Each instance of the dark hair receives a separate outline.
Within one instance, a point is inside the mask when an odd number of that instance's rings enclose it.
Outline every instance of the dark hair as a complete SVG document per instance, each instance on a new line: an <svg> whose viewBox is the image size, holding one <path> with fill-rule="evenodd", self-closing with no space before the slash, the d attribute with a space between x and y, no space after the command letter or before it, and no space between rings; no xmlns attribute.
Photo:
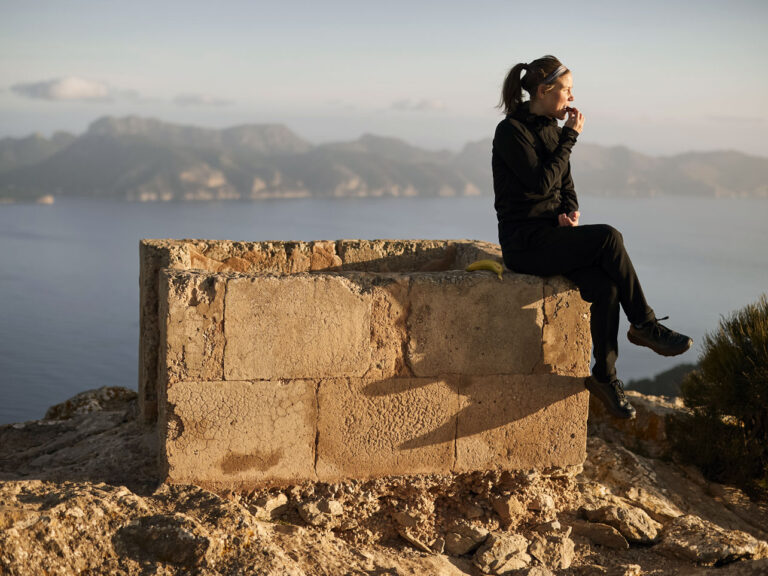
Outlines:
<svg viewBox="0 0 768 576"><path fill-rule="evenodd" d="M512 67L506 77L503 86L500 100L498 107L503 109L506 115L512 114L523 101L522 89L526 90L531 98L535 97L538 87L544 80L562 64L557 58L551 55L547 55L533 61L529 64L519 63ZM525 69L525 74L521 79L521 73ZM570 71L566 69L564 74ZM547 84L553 84L554 80Z"/></svg>

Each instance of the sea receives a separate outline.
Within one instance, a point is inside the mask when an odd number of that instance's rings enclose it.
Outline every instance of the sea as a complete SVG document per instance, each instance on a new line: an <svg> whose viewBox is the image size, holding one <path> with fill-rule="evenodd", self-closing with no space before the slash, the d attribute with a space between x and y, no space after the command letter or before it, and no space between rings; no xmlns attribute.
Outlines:
<svg viewBox="0 0 768 576"><path fill-rule="evenodd" d="M47 408L82 391L108 385L137 388L139 324L139 241L143 238L197 238L251 241L276 240L332 240L344 238L474 239L497 242L497 228L492 196L461 197L312 198L200 203L132 203L85 199L57 199L53 205L0 204L0 424L43 418ZM660 196L649 198L617 198L581 195L581 224L609 223L621 231L647 297L658 317L669 315L668 326L694 337L694 348L681 357L665 358L626 342L627 321L622 318L618 372L625 381L650 377L683 362L697 362L705 334L715 331L720 320L768 291L768 200Z"/></svg>

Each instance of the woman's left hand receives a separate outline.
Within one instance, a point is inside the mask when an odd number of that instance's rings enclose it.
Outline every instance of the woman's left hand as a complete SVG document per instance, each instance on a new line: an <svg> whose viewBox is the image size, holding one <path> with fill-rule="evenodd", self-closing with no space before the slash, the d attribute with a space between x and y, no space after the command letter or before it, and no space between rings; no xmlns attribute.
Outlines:
<svg viewBox="0 0 768 576"><path fill-rule="evenodd" d="M568 214L563 213L559 214L558 218L558 222L559 226L577 226L579 221L580 213L579 211L573 211Z"/></svg>

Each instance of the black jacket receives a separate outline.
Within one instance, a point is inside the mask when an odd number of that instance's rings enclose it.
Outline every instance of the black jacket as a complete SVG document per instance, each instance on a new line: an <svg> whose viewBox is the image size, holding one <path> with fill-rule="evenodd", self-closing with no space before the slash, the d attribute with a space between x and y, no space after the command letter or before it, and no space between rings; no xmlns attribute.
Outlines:
<svg viewBox="0 0 768 576"><path fill-rule="evenodd" d="M492 160L495 200L500 243L510 249L525 249L525 229L534 224L542 225L557 225L557 215L579 209L571 173L569 157L579 133L569 127L559 128L555 119L530 113L529 102L523 102L515 112L498 124L493 141Z"/></svg>

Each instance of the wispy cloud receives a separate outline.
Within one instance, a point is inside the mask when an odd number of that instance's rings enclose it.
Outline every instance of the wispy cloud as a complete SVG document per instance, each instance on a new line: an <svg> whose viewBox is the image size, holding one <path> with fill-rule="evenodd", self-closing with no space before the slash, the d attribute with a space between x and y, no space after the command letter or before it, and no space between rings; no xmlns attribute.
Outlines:
<svg viewBox="0 0 768 576"><path fill-rule="evenodd" d="M10 87L11 91L26 98L54 101L95 101L108 102L119 98L130 99L138 99L138 93L134 91L117 89L103 82L91 80L76 76L69 76L65 77L36 82L16 84Z"/></svg>
<svg viewBox="0 0 768 576"><path fill-rule="evenodd" d="M196 94L180 94L173 100L175 104L182 106L227 106L233 104L233 102L229 100L223 99L208 95Z"/></svg>
<svg viewBox="0 0 768 576"><path fill-rule="evenodd" d="M405 111L420 111L441 110L445 109L445 105L441 100L435 99L424 99L420 100L403 99L394 102L391 106L392 110Z"/></svg>

